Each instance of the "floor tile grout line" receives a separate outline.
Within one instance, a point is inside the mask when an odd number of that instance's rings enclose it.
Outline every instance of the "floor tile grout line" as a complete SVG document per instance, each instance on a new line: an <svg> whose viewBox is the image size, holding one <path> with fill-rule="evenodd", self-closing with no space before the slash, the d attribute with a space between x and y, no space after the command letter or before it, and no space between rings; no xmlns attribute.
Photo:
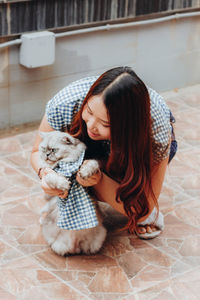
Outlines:
<svg viewBox="0 0 200 300"><path fill-rule="evenodd" d="M7 241L2 238L0 238L0 241L7 245L9 247L13 249L17 252L21 254L22 256L16 258L12 260L9 261L12 262L25 258L31 258L32 255L34 254L34 255L38 253L40 253L46 251L46 249L41 250L33 253L29 254L24 253L23 251L17 248L12 244L11 244ZM1 268L5 265L3 263L1 266L0 264L0 268ZM6 264L9 262L5 263Z"/></svg>
<svg viewBox="0 0 200 300"><path fill-rule="evenodd" d="M129 286L132 290L132 288L129 277L128 276L119 263L119 259L120 255L114 257L114 258L110 255L104 255L107 257L114 259L116 263L117 267L119 267L121 271L122 271L126 278L129 284ZM129 253L133 251L127 251ZM113 267L115 267L114 265Z"/></svg>
<svg viewBox="0 0 200 300"><path fill-rule="evenodd" d="M17 251L24 253L23 251L17 248L16 248L14 246L7 241L5 240L1 237L0 236L0 240L1 240L5 243L10 247L14 247L15 250L16 249L17 249ZM49 247L48 244L37 244L38 246L42 246L46 247L45 249L36 251L35 253L34 251L34 255L38 253L46 251ZM26 229L21 233L20 233L16 240L20 239L24 234L27 229ZM21 227L17 226L16 228L23 228L25 227ZM31 244L24 244L23 245L33 245ZM14 228L12 225L11 228ZM19 245L19 246L22 245L23 244L20 244ZM33 254L32 252L30 255ZM5 227L7 227L6 225ZM28 253L27 255L29 255Z"/></svg>
<svg viewBox="0 0 200 300"><path fill-rule="evenodd" d="M38 253L41 253L46 251L46 249L45 249L41 251L35 252L31 254L26 254L21 250L17 248L13 245L9 244L8 242L3 240L4 239L0 239L1 240L10 247L14 248L17 252L21 253L23 255L20 257L15 259L14 261L19 260L23 258L29 258L31 259L39 266L44 270L48 272L53 276L54 276L60 281L67 286L71 288L80 293L81 292L75 289L77 288L75 288L65 281L54 273L52 270L48 269L48 267L44 267L34 256ZM129 279L128 277L127 279L129 283L130 288L132 289L132 286L130 282L134 278ZM85 297L89 297L87 295L83 294ZM144 266L144 268L142 269L144 269L148 266ZM144 290L140 290L139 292L143 291ZM0 268L1 268L4 266L2 265ZM126 273L123 271L125 273L126 277L127 277ZM155 285L154 283L151 287ZM112 294L113 294L113 292L109 292ZM181 276L183 274L182 272ZM90 300L90 298L87 299ZM172 279L174 278L173 276ZM129 252L131 252L130 250ZM189 271L191 271L190 269ZM166 279L165 281L167 281ZM121 266L120 267L121 269ZM141 273L141 270L140 271ZM133 293L134 295L134 292Z"/></svg>
<svg viewBox="0 0 200 300"><path fill-rule="evenodd" d="M190 269L176 276L171 276L170 278L162 280L158 282L156 282L150 286L146 288L137 290L138 291L133 292L133 294L142 292L143 291L148 290L148 289L160 284L163 283L167 282L174 279L177 279L186 274L192 271L194 271L200 269L200 266L196 266L198 267L194 267L193 269ZM133 280L135 279L130 279Z"/></svg>
<svg viewBox="0 0 200 300"><path fill-rule="evenodd" d="M3 240L1 237L0 240L8 246L12 248L16 251L23 255L13 260L15 261L19 260L23 258L30 258L32 260L39 266L44 270L48 272L52 275L54 276L60 281L67 286L73 289L79 293L84 295L85 297L89 297L78 290L65 281L61 278L55 274L49 269L47 268L49 267L44 267L34 256L39 253L45 252L48 248L48 246L47 245L47 249L43 249L43 250L28 254L26 254L21 250L17 248L14 245L10 244L8 243L10 242ZM2 265L0 267L1 268L4 266ZM89 298L87 299L90 300Z"/></svg>
<svg viewBox="0 0 200 300"><path fill-rule="evenodd" d="M37 180L37 176L35 179L26 173L25 173L19 169L12 165L12 163L10 163L7 161L5 162L4 160L3 163L4 164L7 166L12 167L16 171L22 175L27 177L33 181L37 183L41 182L39 180L38 178Z"/></svg>
<svg viewBox="0 0 200 300"><path fill-rule="evenodd" d="M0 285L0 289L1 289L6 292L10 294L11 295L16 297L16 294L11 291L8 290L8 289L1 286ZM1 270L1 265L0 268ZM16 300L18 300L17 298Z"/></svg>
<svg viewBox="0 0 200 300"><path fill-rule="evenodd" d="M71 288L72 289L77 293L82 295L88 299L89 300L91 299L89 297L82 292L81 292L73 286L69 285L71 284L65 281L57 275L50 270L51 269L46 268L39 262L33 257L34 261L36 261L41 267L42 268L46 271L50 273L51 275L55 277L66 286Z"/></svg>
<svg viewBox="0 0 200 300"><path fill-rule="evenodd" d="M171 277L163 281L161 281L158 283L164 282L171 279L177 278L188 272L190 272L194 270L199 268L199 266L195 267L190 267L187 263L183 262L182 262L180 258L175 257L168 253L165 253L163 250L148 242L148 239L147 241L143 241L154 248L159 251L176 261L176 262L179 261L179 262L184 264L189 267L189 270L186 271L182 273L176 275L170 276ZM151 264L153 263L146 265L136 274L137 275L130 278L129 279L126 273L125 273L123 269L122 269L127 278L128 281L131 288L132 290L131 280L134 280L134 277L135 277L149 266L155 266L155 264ZM117 258L121 256L120 255L116 257L116 261L118 265L118 261ZM160 267L167 269L166 268L165 266L157 266ZM126 251L130 253L133 251L129 250L131 251ZM146 263L146 262L144 259L143 261ZM120 264L119 267L121 268ZM109 257L111 257L110 255Z"/></svg>
<svg viewBox="0 0 200 300"><path fill-rule="evenodd" d="M6 241L4 241L1 237L0 240L8 246L12 248L16 251L23 255L13 260L16 261L25 258L29 258L44 270L51 274L51 275L55 277L61 282L67 286L71 288L77 292L85 297L89 297L72 286L61 278L55 274L49 269L43 266L34 256L34 255L38 253L44 252L47 250L45 249L43 250L33 254L24 254L24 252L22 250L18 249L13 245L11 245ZM0 270L3 266L4 265L0 265ZM89 298L87 299L90 300Z"/></svg>
<svg viewBox="0 0 200 300"><path fill-rule="evenodd" d="M167 280L165 280L161 282L156 283L156 284L146 288L143 290L139 290L141 291L136 292L136 294L143 292L144 292L150 288L153 288L162 283L165 282L169 281L169 279ZM160 294L161 293L164 291L162 289L160 292L156 294L156 296L157 298ZM171 294L176 298L174 299L180 300L180 298L178 298L174 295L173 290ZM153 296L150 298L148 298L148 300L155 299L155 295L151 295ZM171 286L169 286L167 287L170 288L171 291ZM136 300L140 300L138 299L140 298L136 299ZM164 289L165 291L165 288Z"/></svg>
<svg viewBox="0 0 200 300"><path fill-rule="evenodd" d="M175 217L181 222L185 224L195 228L198 229L199 229L199 226L190 224L190 223L186 221L182 222L184 221L181 219L176 215L175 215L171 213L175 213L173 209L173 212L170 212L166 213L164 217L170 215L174 216ZM184 202L183 203L184 205ZM199 234L200 236L200 233ZM197 235L198 237L198 234Z"/></svg>
<svg viewBox="0 0 200 300"><path fill-rule="evenodd" d="M136 278L138 274L142 273L144 270L150 266L155 266L153 263L148 263L148 265L146 265L139 270L136 275L130 278L130 279L128 278L129 281L134 280L134 278ZM164 266L156 265L156 266L161 267L162 269L166 269L168 267ZM157 250L158 250L164 254L168 256L169 255L165 253L159 249L155 247L156 249ZM170 279L172 279L176 276L172 276L174 277L171 277L167 279L166 280L166 281ZM145 263L147 262L143 259L141 260ZM173 259L175 259L174 256ZM191 270L192 269L188 270L191 271ZM128 251L131 252L133 251ZM186 262L185 264L187 265ZM144 242L146 242L145 240ZM181 273L180 275L182 275Z"/></svg>
<svg viewBox="0 0 200 300"><path fill-rule="evenodd" d="M156 247L156 246L152 244L147 241L143 241L146 243L149 245L150 245L155 249L161 252L165 255L166 255L174 260L174 259L180 263L184 264L188 266L189 266L189 270L177 275L175 275L171 278L173 279L180 276L180 275L184 275L183 274L188 272L192 270L196 270L194 269L198 268L196 269L200 268L200 266L195 267L191 266L184 262L182 262L180 258L176 257L175 257L169 253L167 253L158 247Z"/></svg>
<svg viewBox="0 0 200 300"><path fill-rule="evenodd" d="M26 254L21 250L17 248L16 247L16 246L3 239L4 238L0 237L0 241L1 241L7 245L8 246L15 249L17 251L21 253L22 254L24 254L24 256L28 256L27 257L32 255L32 253L28 254ZM41 252L45 252L43 251L47 250L48 246L47 244L47 248L42 250L37 250L39 251L34 252L34 255L36 252L36 254ZM43 246L45 244L38 244L39 246ZM26 245L32 245L30 244L23 244ZM19 238L21 235L20 233Z"/></svg>
<svg viewBox="0 0 200 300"><path fill-rule="evenodd" d="M197 266L192 269L190 269L176 276L173 276L168 279L163 280L162 283L170 280L177 279L186 274L192 271L194 271L200 269L200 266Z"/></svg>
<svg viewBox="0 0 200 300"><path fill-rule="evenodd" d="M18 197L17 197L13 199L8 200L5 202L1 202L2 205L5 205L10 203L11 202L19 201L21 198L24 199L24 197L20 196ZM30 192L26 195L35 196L36 196L40 194L42 192ZM26 202L28 200L24 200L24 202L22 202L21 204ZM17 185L13 185L13 187L15 186ZM31 211L33 210L29 208ZM21 203L19 203L17 203L19 204Z"/></svg>
<svg viewBox="0 0 200 300"><path fill-rule="evenodd" d="M21 151L9 152L5 154L4 154L0 152L0 159L4 159L9 157L15 155L26 152L31 154L31 150L33 149L25 149L27 150L24 149L19 150Z"/></svg>

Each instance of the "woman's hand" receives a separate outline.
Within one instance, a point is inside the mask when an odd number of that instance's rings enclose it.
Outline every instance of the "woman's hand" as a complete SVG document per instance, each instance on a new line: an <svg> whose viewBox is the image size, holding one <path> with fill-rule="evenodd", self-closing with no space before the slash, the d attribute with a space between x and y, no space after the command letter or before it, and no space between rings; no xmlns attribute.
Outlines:
<svg viewBox="0 0 200 300"><path fill-rule="evenodd" d="M45 193L52 196L58 196L62 198L66 198L68 195L68 190L65 190L65 191L57 189L52 189L54 188L49 187L45 180L45 176L50 173L55 171L51 170L53 169L47 168L43 168L40 173L41 177L41 186Z"/></svg>
<svg viewBox="0 0 200 300"><path fill-rule="evenodd" d="M77 172L76 181L77 179L78 183L85 187L93 186L97 184L101 179L102 178L102 174L100 170L99 171L86 179L84 179L80 176L79 172Z"/></svg>

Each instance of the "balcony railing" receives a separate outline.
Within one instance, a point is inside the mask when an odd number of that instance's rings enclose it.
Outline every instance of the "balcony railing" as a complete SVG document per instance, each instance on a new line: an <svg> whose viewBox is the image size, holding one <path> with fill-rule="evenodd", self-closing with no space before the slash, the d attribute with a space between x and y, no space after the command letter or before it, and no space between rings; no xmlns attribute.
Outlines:
<svg viewBox="0 0 200 300"><path fill-rule="evenodd" d="M0 36L7 37L20 34L24 32L49 29L52 30L60 30L80 27L95 26L101 24L125 21L129 21L134 19L149 18L173 13L182 10L200 9L200 0L39 0L0 0Z"/></svg>

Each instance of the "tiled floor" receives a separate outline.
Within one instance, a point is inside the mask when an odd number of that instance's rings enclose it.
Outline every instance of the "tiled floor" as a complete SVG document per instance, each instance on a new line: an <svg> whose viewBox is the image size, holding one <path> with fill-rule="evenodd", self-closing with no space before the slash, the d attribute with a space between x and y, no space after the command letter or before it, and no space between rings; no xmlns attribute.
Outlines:
<svg viewBox="0 0 200 300"><path fill-rule="evenodd" d="M45 202L38 179L31 169L29 162L31 148L35 135L35 131L0 139L0 186L1 196L0 223L0 262L1 266L0 287L0 299L8 300L21 299L37 300L56 299L68 299L127 300L172 299L191 300L200 299L200 180L200 84L187 88L163 93L177 120L176 133L179 144L179 152L169 167L160 200L160 207L165 216L165 229L162 235L154 240L146 241L141 240L125 232L121 233L117 232L113 229L109 232L109 236L101 252L93 256L71 256L66 258L57 256L48 248L43 239L39 222L39 211Z"/></svg>

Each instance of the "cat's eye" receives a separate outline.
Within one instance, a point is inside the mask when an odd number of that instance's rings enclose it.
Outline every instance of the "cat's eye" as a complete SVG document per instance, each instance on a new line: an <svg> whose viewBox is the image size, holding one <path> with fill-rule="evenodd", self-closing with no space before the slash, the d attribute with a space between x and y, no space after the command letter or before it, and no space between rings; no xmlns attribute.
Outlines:
<svg viewBox="0 0 200 300"><path fill-rule="evenodd" d="M55 153L59 150L57 148L53 148L52 151L54 153Z"/></svg>
<svg viewBox="0 0 200 300"><path fill-rule="evenodd" d="M46 152L47 149L45 147L41 147L42 151L45 152Z"/></svg>

